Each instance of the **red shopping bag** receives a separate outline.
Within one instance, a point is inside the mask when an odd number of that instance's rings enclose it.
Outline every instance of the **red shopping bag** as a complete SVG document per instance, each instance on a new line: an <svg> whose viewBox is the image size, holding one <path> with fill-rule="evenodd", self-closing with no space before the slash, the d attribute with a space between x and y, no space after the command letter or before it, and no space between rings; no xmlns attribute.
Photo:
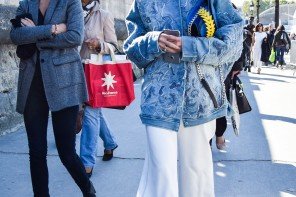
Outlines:
<svg viewBox="0 0 296 197"><path fill-rule="evenodd" d="M111 55L113 60L100 63L91 61L85 62L85 73L88 91L89 95L89 99L88 104L92 107L96 108L109 107L120 107L127 106L135 99L134 90L132 69L132 65L130 61L126 60L117 61L113 61L114 56Z"/></svg>

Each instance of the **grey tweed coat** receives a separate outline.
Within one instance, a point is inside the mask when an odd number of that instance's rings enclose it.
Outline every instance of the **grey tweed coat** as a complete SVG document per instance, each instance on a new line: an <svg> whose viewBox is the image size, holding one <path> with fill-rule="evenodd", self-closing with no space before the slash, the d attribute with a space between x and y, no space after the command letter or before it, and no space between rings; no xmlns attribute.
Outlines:
<svg viewBox="0 0 296 197"><path fill-rule="evenodd" d="M17 45L32 43L36 43L37 47L40 52L40 63L45 92L50 111L58 111L64 108L80 104L87 100L88 98L83 69L77 47L82 44L83 39L84 25L82 7L80 0L51 0L45 16L44 25L33 27L12 28L10 36L13 43ZM29 59L20 61L19 72L17 106L17 112L23 114L35 69L37 58L37 52ZM39 0L22 0L15 14L18 15L28 12L32 14L34 23L38 23ZM67 23L67 32L52 37L51 28L53 24L59 24L62 23Z"/></svg>

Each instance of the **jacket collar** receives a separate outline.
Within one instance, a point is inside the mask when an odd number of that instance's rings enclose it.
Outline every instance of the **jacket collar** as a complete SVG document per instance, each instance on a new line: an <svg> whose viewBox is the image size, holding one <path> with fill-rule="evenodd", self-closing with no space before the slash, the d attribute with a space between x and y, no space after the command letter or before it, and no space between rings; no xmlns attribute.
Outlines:
<svg viewBox="0 0 296 197"><path fill-rule="evenodd" d="M38 25L36 24L38 24L38 19L39 5L39 1L35 0L32 0L28 2L28 11L26 11L32 14L32 16L34 24Z"/></svg>
<svg viewBox="0 0 296 197"><path fill-rule="evenodd" d="M39 6L39 0L30 0L29 3L29 8L28 12L32 13L33 21L35 24L38 24ZM58 2L58 0L50 0L50 2L45 14L45 17L44 24L48 24L50 21L52 17L55 10L56 6Z"/></svg>
<svg viewBox="0 0 296 197"><path fill-rule="evenodd" d="M52 17L55 10L56 6L58 2L58 0L50 0L50 2L46 12L45 17L44 24L48 24L50 21Z"/></svg>

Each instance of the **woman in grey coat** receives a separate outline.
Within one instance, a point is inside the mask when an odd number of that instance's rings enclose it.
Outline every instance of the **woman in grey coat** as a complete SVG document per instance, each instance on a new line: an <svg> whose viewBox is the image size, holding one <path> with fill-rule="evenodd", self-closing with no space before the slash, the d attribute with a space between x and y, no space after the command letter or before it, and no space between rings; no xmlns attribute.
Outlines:
<svg viewBox="0 0 296 197"><path fill-rule="evenodd" d="M79 54L77 48L82 42L83 38L83 18L81 0L21 0L16 15L18 16L29 13L32 15L32 20L25 18L21 18L21 27L13 27L11 31L11 39L15 45L23 46L27 44L31 46L28 50L35 50L35 53L30 57L20 57L17 106L17 111L23 115L28 138L31 175L34 197L45 197L49 196L48 182L47 154L47 128L49 111L51 111L53 128L56 144L60 158L62 162L80 189L85 197L91 197L95 196L95 190L86 173L83 165L75 150L75 127L79 104L87 100L87 94L84 75Z"/></svg>

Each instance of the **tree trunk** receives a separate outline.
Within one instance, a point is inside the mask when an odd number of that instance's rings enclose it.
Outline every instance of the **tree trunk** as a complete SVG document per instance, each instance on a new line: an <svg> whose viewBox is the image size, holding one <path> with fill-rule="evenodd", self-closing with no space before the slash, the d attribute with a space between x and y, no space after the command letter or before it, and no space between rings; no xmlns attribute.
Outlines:
<svg viewBox="0 0 296 197"><path fill-rule="evenodd" d="M279 25L279 4L280 6L279 0L275 0L275 27L276 29Z"/></svg>
<svg viewBox="0 0 296 197"><path fill-rule="evenodd" d="M260 21L259 15L260 13L260 0L256 0L257 16L257 23L261 22Z"/></svg>

